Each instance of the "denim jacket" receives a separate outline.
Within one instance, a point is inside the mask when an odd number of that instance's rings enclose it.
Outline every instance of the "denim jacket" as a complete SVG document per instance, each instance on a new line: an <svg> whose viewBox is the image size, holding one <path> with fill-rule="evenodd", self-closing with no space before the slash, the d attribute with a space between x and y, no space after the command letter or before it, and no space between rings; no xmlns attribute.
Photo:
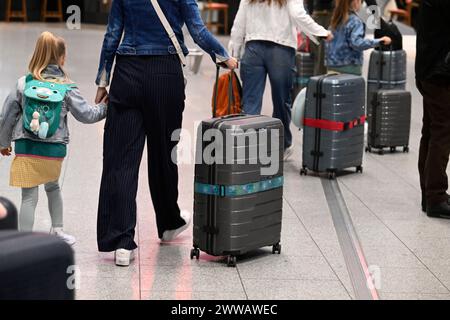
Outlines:
<svg viewBox="0 0 450 320"><path fill-rule="evenodd" d="M349 14L349 20L344 24L337 27L333 34L334 38L331 42L326 44L326 58L325 64L329 67L339 67L351 65L356 65L360 66L363 65L363 51L378 46L381 40L377 39L365 39L365 25L357 15L353 12Z"/></svg>
<svg viewBox="0 0 450 320"><path fill-rule="evenodd" d="M7 97L0 115L0 149L4 149L10 147L12 142L21 139L27 139L41 142L43 141L24 129L22 117L23 111L24 97L23 93L25 86L25 76L18 80L16 87ZM55 134L45 140L45 142L52 143L58 143L69 144L69 131L67 123L67 115L70 111L74 117L79 121L83 123L94 123L100 121L106 117L107 106L103 103L96 106L90 106L82 96L79 90L75 88L67 92L64 100L60 117L60 124ZM60 68L56 65L49 65L42 74L43 78L48 79L62 78L64 74Z"/></svg>
<svg viewBox="0 0 450 320"><path fill-rule="evenodd" d="M166 32L149 0L113 0L106 33L104 38L96 84L102 86L108 86L115 55L163 55L176 54L176 50ZM186 56L189 52L184 43L182 28L185 23L195 42L204 50L211 55L212 59L222 62L228 59L229 55L224 48L209 32L202 21L196 0L160 0L158 1L178 40Z"/></svg>

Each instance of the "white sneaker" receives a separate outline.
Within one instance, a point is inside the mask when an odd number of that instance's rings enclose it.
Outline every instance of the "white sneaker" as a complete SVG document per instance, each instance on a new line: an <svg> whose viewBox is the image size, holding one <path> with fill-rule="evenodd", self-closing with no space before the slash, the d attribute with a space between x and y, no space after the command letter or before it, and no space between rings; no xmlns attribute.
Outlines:
<svg viewBox="0 0 450 320"><path fill-rule="evenodd" d="M185 221L185 225L184 225L177 229L172 230L168 230L163 233L162 241L170 241L174 240L177 236L188 228L190 224L191 220L191 215L189 211L183 210L180 214L181 218Z"/></svg>
<svg viewBox="0 0 450 320"><path fill-rule="evenodd" d="M50 232L50 234L54 235L60 238L61 240L65 241L68 245L72 246L76 243L76 239L74 236L64 233L62 228L52 228Z"/></svg>
<svg viewBox="0 0 450 320"><path fill-rule="evenodd" d="M284 159L282 160L286 161L293 155L294 151L294 147L292 144L291 146L285 149L284 154Z"/></svg>
<svg viewBox="0 0 450 320"><path fill-rule="evenodd" d="M121 249L117 249L115 252L115 264L118 266L123 266L125 267L130 265L130 262L134 260L135 258L135 254L134 250Z"/></svg>

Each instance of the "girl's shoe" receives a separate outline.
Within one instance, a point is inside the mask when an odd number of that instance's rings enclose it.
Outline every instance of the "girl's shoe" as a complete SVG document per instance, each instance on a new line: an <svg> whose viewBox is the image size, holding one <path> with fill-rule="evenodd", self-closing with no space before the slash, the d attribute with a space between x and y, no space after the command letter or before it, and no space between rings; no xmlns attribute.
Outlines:
<svg viewBox="0 0 450 320"><path fill-rule="evenodd" d="M163 234L162 241L170 241L174 240L177 236L188 228L190 224L191 220L191 216L190 212L183 210L180 214L181 218L185 221L185 225L184 225L179 228L172 230L166 230Z"/></svg>
<svg viewBox="0 0 450 320"><path fill-rule="evenodd" d="M50 232L50 234L54 235L60 238L61 240L65 241L68 245L72 246L76 243L76 239L74 236L64 233L62 228L52 228Z"/></svg>
<svg viewBox="0 0 450 320"><path fill-rule="evenodd" d="M130 262L134 260L135 258L135 254L134 250L121 249L117 249L115 252L115 264L118 266L126 267L130 265Z"/></svg>

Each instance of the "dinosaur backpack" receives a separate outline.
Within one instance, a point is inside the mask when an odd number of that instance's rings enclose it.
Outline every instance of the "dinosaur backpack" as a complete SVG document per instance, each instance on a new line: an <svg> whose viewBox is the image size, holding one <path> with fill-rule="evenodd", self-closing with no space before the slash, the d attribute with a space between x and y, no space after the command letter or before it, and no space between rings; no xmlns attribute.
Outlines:
<svg viewBox="0 0 450 320"><path fill-rule="evenodd" d="M75 84L62 84L38 80L33 79L32 75L27 75L24 93L23 124L25 130L37 136L41 139L45 139L54 135L58 128L60 123L60 117L63 103L66 93L76 87Z"/></svg>

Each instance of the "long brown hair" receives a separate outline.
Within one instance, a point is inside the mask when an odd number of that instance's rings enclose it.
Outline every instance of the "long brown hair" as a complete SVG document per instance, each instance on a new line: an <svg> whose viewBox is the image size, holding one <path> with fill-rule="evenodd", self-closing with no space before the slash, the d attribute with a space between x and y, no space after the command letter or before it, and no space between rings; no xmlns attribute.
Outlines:
<svg viewBox="0 0 450 320"><path fill-rule="evenodd" d="M249 0L250 5L251 4L260 3L268 3L266 4L271 5L272 3L276 3L281 7L285 6L287 4L287 0Z"/></svg>
<svg viewBox="0 0 450 320"><path fill-rule="evenodd" d="M43 80L42 73L49 64L54 64L59 65L61 58L65 57L66 51L66 47L64 39L56 36L50 32L44 31L40 36L37 41L36 45L35 50L29 64L28 68L34 79L39 80ZM67 76L62 80L56 82L69 82ZM62 66L59 67L62 69Z"/></svg>
<svg viewBox="0 0 450 320"><path fill-rule="evenodd" d="M340 25L344 24L348 21L349 17L349 12L352 10L351 5L354 0L336 0L336 3L334 11L332 16L330 25L332 30L336 30Z"/></svg>

